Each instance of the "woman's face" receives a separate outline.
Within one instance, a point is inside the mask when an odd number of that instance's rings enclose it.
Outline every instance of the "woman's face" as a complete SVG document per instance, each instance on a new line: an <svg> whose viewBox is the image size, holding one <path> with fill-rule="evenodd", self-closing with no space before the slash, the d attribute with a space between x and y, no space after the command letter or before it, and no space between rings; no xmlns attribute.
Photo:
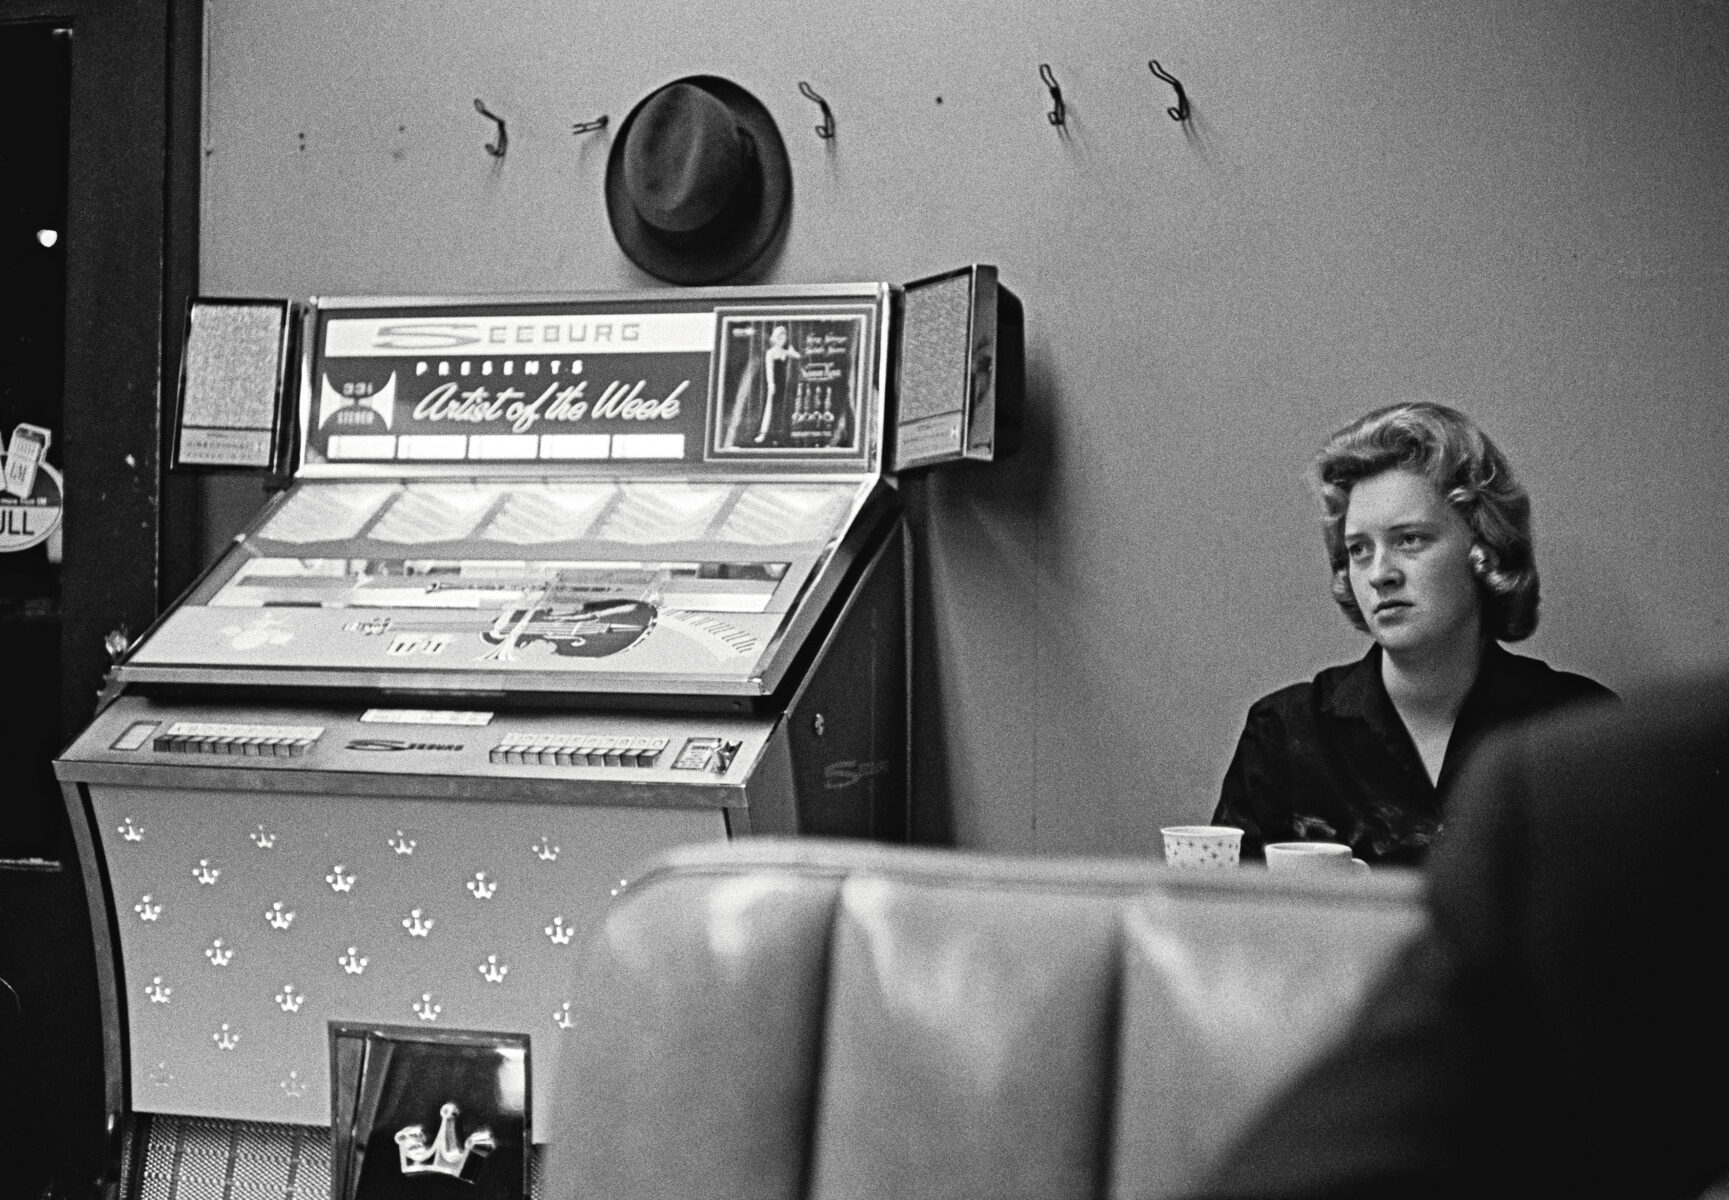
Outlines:
<svg viewBox="0 0 1729 1200"><path fill-rule="evenodd" d="M1481 600L1468 556L1474 541L1469 526L1422 474L1396 468L1358 482L1350 491L1343 530L1350 585L1372 637L1389 652L1416 654L1476 642L1481 630Z"/></svg>

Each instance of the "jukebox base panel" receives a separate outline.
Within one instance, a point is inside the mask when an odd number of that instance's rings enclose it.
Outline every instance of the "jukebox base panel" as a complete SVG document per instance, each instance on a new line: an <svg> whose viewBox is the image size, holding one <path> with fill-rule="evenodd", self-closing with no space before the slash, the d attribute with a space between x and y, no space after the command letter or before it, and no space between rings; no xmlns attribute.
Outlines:
<svg viewBox="0 0 1729 1200"><path fill-rule="evenodd" d="M128 1023L131 1102L135 1110L317 1125L329 1122L327 1020L349 1020L528 1033L535 1053L535 1107L542 1112L556 1073L558 1054L543 1052L563 1034L575 953L627 867L673 846L726 836L722 810L526 804L88 785L91 814L102 837L120 935L124 1005Z"/></svg>

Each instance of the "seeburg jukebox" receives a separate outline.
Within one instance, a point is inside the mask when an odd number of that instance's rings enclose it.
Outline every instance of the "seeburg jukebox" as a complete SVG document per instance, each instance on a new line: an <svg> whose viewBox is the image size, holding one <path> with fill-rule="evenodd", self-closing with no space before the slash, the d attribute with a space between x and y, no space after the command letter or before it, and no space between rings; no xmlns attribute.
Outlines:
<svg viewBox="0 0 1729 1200"><path fill-rule="evenodd" d="M520 297L199 301L193 308L174 446L177 465L266 469L283 485L229 549L118 661L101 712L55 764L79 839L102 980L115 1179L164 1200L243 1169L286 1196L422 1196L517 1197L530 1187L536 1112L556 1079L572 964L589 925L636 863L678 843L763 833L906 839L909 827L909 551L896 471L1003 453L1014 438L1022 359L1019 303L978 265L903 287L874 284Z"/></svg>

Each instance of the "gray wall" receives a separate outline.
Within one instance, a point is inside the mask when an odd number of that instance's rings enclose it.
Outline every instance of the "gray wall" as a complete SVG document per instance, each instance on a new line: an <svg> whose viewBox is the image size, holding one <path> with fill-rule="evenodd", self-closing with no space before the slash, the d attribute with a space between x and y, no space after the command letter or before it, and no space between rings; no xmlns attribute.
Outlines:
<svg viewBox="0 0 1729 1200"><path fill-rule="evenodd" d="M570 136L569 124L605 112L616 122L653 87L685 73L723 73L751 89L774 111L793 153L796 198L790 236L760 282L912 278L970 261L994 261L1028 307L1031 445L1005 465L938 474L910 487L924 537L924 834L999 851L1155 853L1160 824L1205 819L1250 700L1364 648L1331 604L1304 467L1320 439L1365 409L1397 398L1428 397L1464 407L1503 445L1535 497L1545 598L1541 631L1522 648L1623 689L1657 673L1725 661L1729 355L1729 6L1704 0L1637 5L1596 0L1228 0L1009 6L953 0L739 4L224 0L210 5L202 290L208 294L463 292L644 287L608 235L600 189L609 135ZM212 550L257 506L256 484L221 482L208 489ZM1146 70L1152 56L1185 82L1196 116L1186 130L1164 115L1173 93ZM1066 138L1047 123L1038 63L1050 62L1069 106ZM817 140L802 78L830 99L841 131L832 146ZM476 96L510 121L508 157L488 158Z"/></svg>

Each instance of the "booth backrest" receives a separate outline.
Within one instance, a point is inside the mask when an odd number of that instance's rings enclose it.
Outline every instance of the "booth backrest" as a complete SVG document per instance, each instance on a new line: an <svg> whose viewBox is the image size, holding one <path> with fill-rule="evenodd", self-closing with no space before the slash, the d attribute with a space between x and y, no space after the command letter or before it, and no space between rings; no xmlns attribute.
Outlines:
<svg viewBox="0 0 1729 1200"><path fill-rule="evenodd" d="M1189 872L1112 860L1017 859L847 843L764 839L678 851L633 881L597 929L578 970L572 1026L559 1053L543 1196L551 1200L863 1200L1158 1197L1192 1181L1280 1084L1346 1022L1366 985L1421 920L1416 879L1405 874L1294 880L1256 870Z"/></svg>

